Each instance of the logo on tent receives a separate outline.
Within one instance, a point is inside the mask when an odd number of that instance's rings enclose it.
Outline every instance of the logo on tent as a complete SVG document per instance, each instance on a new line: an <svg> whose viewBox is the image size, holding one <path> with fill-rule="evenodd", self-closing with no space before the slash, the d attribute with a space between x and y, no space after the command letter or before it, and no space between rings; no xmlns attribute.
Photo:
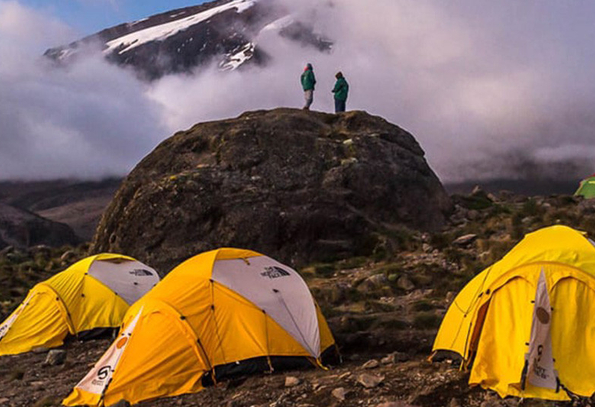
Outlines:
<svg viewBox="0 0 595 407"><path fill-rule="evenodd" d="M129 273L130 274L137 276L150 276L154 275L149 271L144 269L136 269L129 271Z"/></svg>
<svg viewBox="0 0 595 407"><path fill-rule="evenodd" d="M92 384L96 386L103 386L105 380L109 377L112 372L111 366L107 365L100 368L97 372L97 374L96 379L92 380Z"/></svg>
<svg viewBox="0 0 595 407"><path fill-rule="evenodd" d="M8 331L8 324L5 324L0 326L0 339L3 338Z"/></svg>
<svg viewBox="0 0 595 407"><path fill-rule="evenodd" d="M261 273L260 272L261 276L271 279L274 279L288 276L292 275L289 272L279 267L273 266L269 266L271 267L264 267L265 271Z"/></svg>

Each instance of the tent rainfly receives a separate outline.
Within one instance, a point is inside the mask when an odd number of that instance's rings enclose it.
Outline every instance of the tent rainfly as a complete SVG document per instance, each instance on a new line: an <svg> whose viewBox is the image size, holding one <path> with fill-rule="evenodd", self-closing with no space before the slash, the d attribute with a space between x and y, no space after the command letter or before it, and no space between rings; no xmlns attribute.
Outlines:
<svg viewBox="0 0 595 407"><path fill-rule="evenodd" d="M337 356L333 337L323 316L305 283L296 271L268 257L252 251L236 249L219 249L195 256L176 267L153 289L129 309L118 337L94 367L62 404L69 406L90 405L110 405L124 399L133 404L145 400L196 392L217 381L233 375L271 371L275 369L311 365L323 366L328 357Z"/></svg>
<svg viewBox="0 0 595 407"><path fill-rule="evenodd" d="M575 196L582 196L586 198L595 198L595 173L593 175L581 181L579 187L575 193Z"/></svg>
<svg viewBox="0 0 595 407"><path fill-rule="evenodd" d="M0 326L0 356L27 352L37 348L50 348L60 346L68 335L76 336L82 339L104 329L113 329L119 327L128 308L155 285L160 279L155 270L130 257L116 254L98 254L81 260L49 279L34 286L25 299L16 309Z"/></svg>
<svg viewBox="0 0 595 407"><path fill-rule="evenodd" d="M465 286L448 309L435 340L433 358L438 358L442 353L457 354L463 359L463 366L470 369L469 383L493 390L503 397L507 395L555 400L569 400L571 395L590 397L595 390L595 322L595 243L579 232L564 226L552 226L529 234L502 259L479 274Z"/></svg>

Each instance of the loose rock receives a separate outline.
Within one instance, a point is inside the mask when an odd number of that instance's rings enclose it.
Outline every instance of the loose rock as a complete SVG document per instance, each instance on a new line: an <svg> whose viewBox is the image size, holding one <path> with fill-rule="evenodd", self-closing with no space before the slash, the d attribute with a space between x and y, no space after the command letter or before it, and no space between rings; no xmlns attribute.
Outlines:
<svg viewBox="0 0 595 407"><path fill-rule="evenodd" d="M376 368L381 364L377 361L379 360L372 359L368 361L362 366L365 369L372 369Z"/></svg>
<svg viewBox="0 0 595 407"><path fill-rule="evenodd" d="M301 380L299 378L291 376L287 376L285 379L285 387L294 387L300 384L301 382Z"/></svg>
<svg viewBox="0 0 595 407"><path fill-rule="evenodd" d="M55 366L64 364L65 363L67 354L65 350L59 350L54 349L49 352L44 363L44 366Z"/></svg>
<svg viewBox="0 0 595 407"><path fill-rule="evenodd" d="M359 375L357 378L357 382L366 388L374 388L381 384L384 380L385 377L383 376L374 375L370 374L364 374L366 373Z"/></svg>
<svg viewBox="0 0 595 407"><path fill-rule="evenodd" d="M463 247L467 246L472 243L477 239L477 235L475 234L468 234L460 237L453 241L453 244L459 246Z"/></svg>
<svg viewBox="0 0 595 407"><path fill-rule="evenodd" d="M410 281L408 277L404 276L401 276L397 281L397 286L402 289L406 291L410 291L414 289L415 285Z"/></svg>
<svg viewBox="0 0 595 407"><path fill-rule="evenodd" d="M334 389L331 394L337 399L341 401L344 401L346 398L347 392L344 387L340 387L335 389Z"/></svg>

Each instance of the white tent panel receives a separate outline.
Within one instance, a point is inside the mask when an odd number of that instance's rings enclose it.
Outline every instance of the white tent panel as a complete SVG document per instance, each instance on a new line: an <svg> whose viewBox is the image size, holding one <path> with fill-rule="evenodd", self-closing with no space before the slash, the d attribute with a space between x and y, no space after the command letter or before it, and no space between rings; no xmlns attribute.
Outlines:
<svg viewBox="0 0 595 407"><path fill-rule="evenodd" d="M294 338L314 357L320 357L320 336L316 308L308 287L296 271L266 256L258 256L245 259L219 260L215 262L212 275L213 280L224 285L247 299L263 310Z"/></svg>
<svg viewBox="0 0 595 407"><path fill-rule="evenodd" d="M110 288L121 297L130 305L134 303L159 282L159 277L157 272L150 267L138 261L125 261L119 260L115 262L112 260L98 260L93 262L88 271L88 275L92 276Z"/></svg>
<svg viewBox="0 0 595 407"><path fill-rule="evenodd" d="M102 395L109 384L121 358L129 342L135 327L142 313L142 307L134 319L118 337L116 340L94 366L93 368L75 387L93 394Z"/></svg>

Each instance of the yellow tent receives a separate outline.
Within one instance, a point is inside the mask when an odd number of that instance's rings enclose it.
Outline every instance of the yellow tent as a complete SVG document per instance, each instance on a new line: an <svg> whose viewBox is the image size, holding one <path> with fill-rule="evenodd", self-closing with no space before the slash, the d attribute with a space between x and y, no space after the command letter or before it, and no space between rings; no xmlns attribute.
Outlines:
<svg viewBox="0 0 595 407"><path fill-rule="evenodd" d="M471 367L469 383L494 390L503 397L508 395L556 400L569 400L569 393L587 397L595 392L595 321L595 244L583 234L565 226L554 226L529 234L501 260L479 274L463 288L447 311L434 344L434 356L441 351L453 352L462 356L465 367Z"/></svg>
<svg viewBox="0 0 595 407"><path fill-rule="evenodd" d="M74 264L66 270L33 287L20 305L0 326L0 356L25 352L41 347L48 348L60 346L68 334L80 336L101 328L116 328L120 325L129 306L154 286L160 280L156 271L130 257L114 254L99 254L84 259Z"/></svg>
<svg viewBox="0 0 595 407"><path fill-rule="evenodd" d="M290 367L307 362L321 366L323 358L335 351L334 340L325 320L305 283L296 271L268 257L252 251L235 249L220 249L201 254L186 261L177 267L128 311L118 338L63 403L68 406L89 405L111 405L123 399L133 404L143 400L201 391L205 385L232 375L268 371L281 367Z"/></svg>

